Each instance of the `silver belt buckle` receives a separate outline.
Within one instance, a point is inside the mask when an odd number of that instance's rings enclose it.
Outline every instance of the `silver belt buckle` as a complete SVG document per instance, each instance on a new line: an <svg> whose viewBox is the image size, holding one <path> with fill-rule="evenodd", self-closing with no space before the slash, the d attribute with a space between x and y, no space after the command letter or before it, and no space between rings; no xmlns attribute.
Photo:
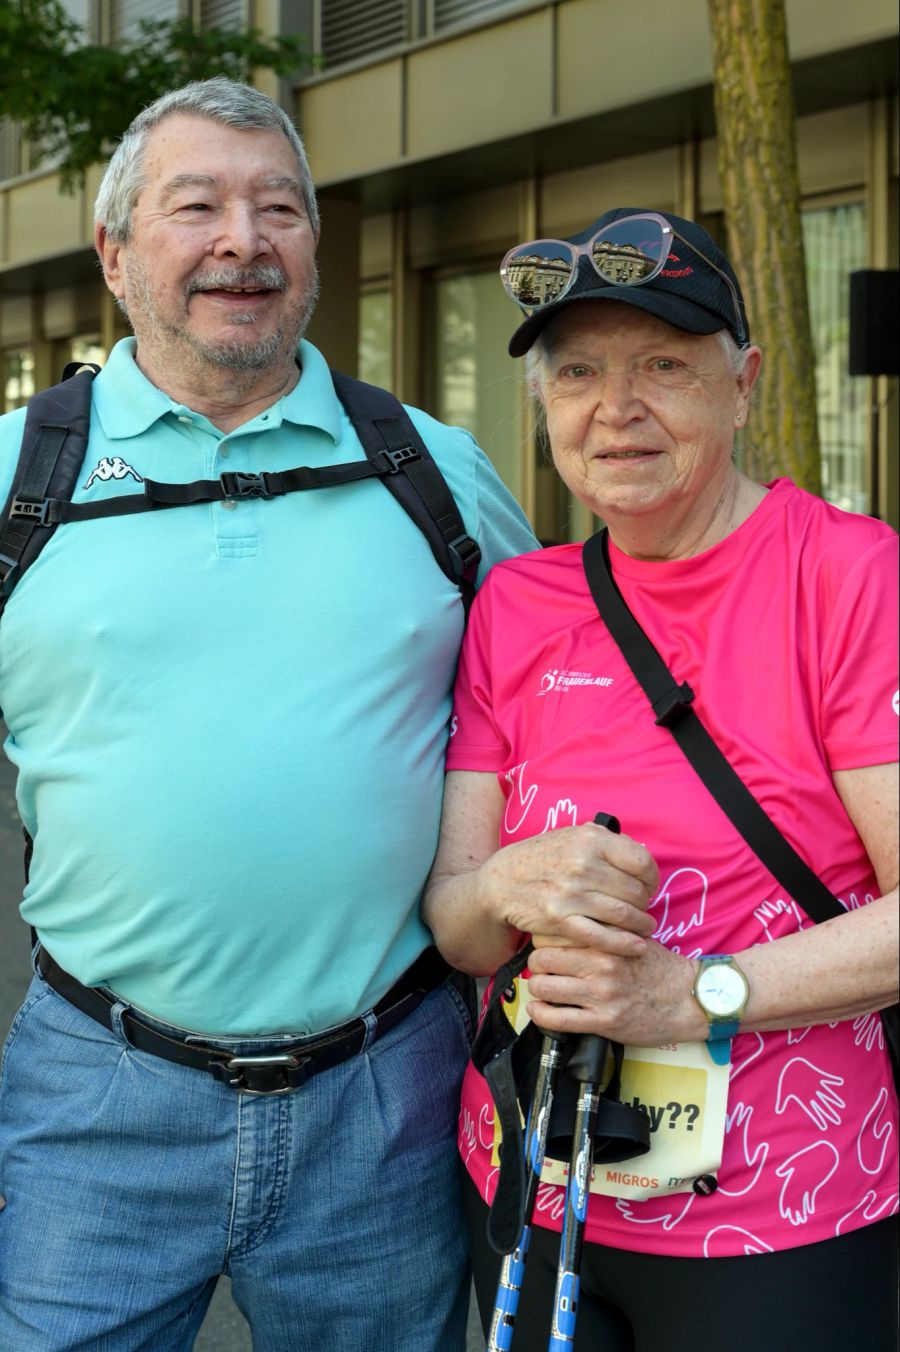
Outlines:
<svg viewBox="0 0 900 1352"><path fill-rule="evenodd" d="M274 1096L292 1093L305 1082L306 1077L297 1084L286 1084L282 1087L269 1089L253 1089L247 1082L246 1070L252 1073L255 1068L274 1067L296 1068L302 1066L302 1059L293 1054L280 1054L269 1056L256 1056L234 1057L225 1062L225 1069L230 1072L237 1072L239 1078L226 1081L231 1088L251 1096Z"/></svg>

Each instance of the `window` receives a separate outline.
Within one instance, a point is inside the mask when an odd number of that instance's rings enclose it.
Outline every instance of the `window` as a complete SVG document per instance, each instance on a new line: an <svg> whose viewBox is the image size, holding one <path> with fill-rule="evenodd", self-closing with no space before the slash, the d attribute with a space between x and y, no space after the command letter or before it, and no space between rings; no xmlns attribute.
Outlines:
<svg viewBox="0 0 900 1352"><path fill-rule="evenodd" d="M822 456L823 494L826 500L846 510L864 512L869 509L867 475L868 380L848 375L849 339L849 273L866 266L867 250L865 208L861 202L808 210L803 215L811 325L815 355L819 431Z"/></svg>
<svg viewBox="0 0 900 1352"><path fill-rule="evenodd" d="M382 52L409 42L433 37L461 24L488 23L510 10L520 8L523 0L319 0L316 29L318 46L327 69L349 62L377 56Z"/></svg>
<svg viewBox="0 0 900 1352"><path fill-rule="evenodd" d="M514 7L519 0L432 0L433 8L432 31L438 33L449 27L463 22L489 18L501 11Z"/></svg>
<svg viewBox="0 0 900 1352"><path fill-rule="evenodd" d="M497 281L496 269L434 280L429 292L432 338L428 349L434 355L429 407L439 420L469 429L515 497L521 500L523 487L523 460L526 452L519 364L507 355L507 346L514 323L513 309Z"/></svg>
<svg viewBox="0 0 900 1352"><path fill-rule="evenodd" d="M106 362L107 350L101 343L100 335L95 334L90 334L72 337L68 343L68 354L65 359L67 362L95 363L102 366Z"/></svg>
<svg viewBox="0 0 900 1352"><path fill-rule="evenodd" d="M379 290L363 293L360 303L359 341L359 378L368 383L390 390L393 386L392 339L392 298L389 290Z"/></svg>
<svg viewBox="0 0 900 1352"><path fill-rule="evenodd" d="M369 56L410 40L407 0L321 0L320 47L325 66L330 67Z"/></svg>
<svg viewBox="0 0 900 1352"><path fill-rule="evenodd" d="M110 16L110 40L113 45L139 42L142 36L140 20L173 20L179 18L180 8L178 0L113 0Z"/></svg>
<svg viewBox="0 0 900 1352"><path fill-rule="evenodd" d="M4 352L3 358L4 411L8 412L25 404L35 391L34 374L34 353L28 349Z"/></svg>
<svg viewBox="0 0 900 1352"><path fill-rule="evenodd" d="M199 17L202 28L214 28L228 31L242 28L247 21L246 0L201 0Z"/></svg>
<svg viewBox="0 0 900 1352"><path fill-rule="evenodd" d="M95 6L88 0L63 0L63 7L70 18L85 30L85 39L90 40L90 32L94 15Z"/></svg>

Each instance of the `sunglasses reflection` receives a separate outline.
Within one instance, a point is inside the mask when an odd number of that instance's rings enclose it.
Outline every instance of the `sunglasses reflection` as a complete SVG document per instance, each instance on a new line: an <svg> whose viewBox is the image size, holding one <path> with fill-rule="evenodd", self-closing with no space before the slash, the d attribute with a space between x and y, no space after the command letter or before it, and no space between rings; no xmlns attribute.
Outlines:
<svg viewBox="0 0 900 1352"><path fill-rule="evenodd" d="M518 303L528 308L539 308L560 298L573 282L581 251L558 241L551 241L555 253L538 252L536 244L522 246L506 261L504 280L507 290ZM589 256L598 274L613 285L634 285L646 280L660 267L660 241L642 243L595 237L591 244Z"/></svg>

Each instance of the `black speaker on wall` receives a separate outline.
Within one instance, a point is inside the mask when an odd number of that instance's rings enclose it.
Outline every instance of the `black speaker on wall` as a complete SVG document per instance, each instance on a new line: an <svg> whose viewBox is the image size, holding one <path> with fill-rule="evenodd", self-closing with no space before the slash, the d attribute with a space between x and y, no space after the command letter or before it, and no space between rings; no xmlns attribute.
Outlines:
<svg viewBox="0 0 900 1352"><path fill-rule="evenodd" d="M900 375L900 271L867 269L850 273L849 374L867 376Z"/></svg>

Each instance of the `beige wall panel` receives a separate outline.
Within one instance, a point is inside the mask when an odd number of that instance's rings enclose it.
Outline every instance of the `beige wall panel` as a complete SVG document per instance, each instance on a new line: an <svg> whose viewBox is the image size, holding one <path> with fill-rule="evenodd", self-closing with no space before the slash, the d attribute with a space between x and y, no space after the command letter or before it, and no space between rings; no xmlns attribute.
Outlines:
<svg viewBox="0 0 900 1352"><path fill-rule="evenodd" d="M408 59L408 153L413 159L435 155L463 146L480 144L546 123L552 116L552 32L549 8L414 52Z"/></svg>
<svg viewBox="0 0 900 1352"><path fill-rule="evenodd" d="M80 194L69 195L59 192L55 175L18 184L10 189L9 216L9 233L6 262L22 262L70 251L74 242L82 239L82 216Z"/></svg>
<svg viewBox="0 0 900 1352"><path fill-rule="evenodd" d="M799 60L828 51L839 50L895 36L897 31L897 0L853 0L853 4L839 3L825 3L821 0L787 0L788 35L792 59Z"/></svg>
<svg viewBox="0 0 900 1352"><path fill-rule="evenodd" d="M392 214L387 212L365 218L361 226L360 271L363 280L389 275L391 269L392 247Z"/></svg>
<svg viewBox="0 0 900 1352"><path fill-rule="evenodd" d="M304 139L314 180L318 183L334 182L393 163L401 158L402 66L399 60L379 64L330 81L304 87L298 97L297 121Z"/></svg>
<svg viewBox="0 0 900 1352"><path fill-rule="evenodd" d="M864 185L868 104L858 104L798 119L797 137L802 193L807 196ZM711 138L702 142L699 149L699 199L701 213L720 212L723 208L716 161L716 141Z"/></svg>
<svg viewBox="0 0 900 1352"><path fill-rule="evenodd" d="M858 104L798 120L797 140L802 194L809 195L864 185L866 176L866 142L869 111L867 104Z"/></svg>
<svg viewBox="0 0 900 1352"><path fill-rule="evenodd" d="M635 206L649 209L674 210L677 180L677 152L674 147L661 151L612 161L546 177L540 186L539 229L542 235L553 237L568 236L584 228L605 211L616 206Z"/></svg>
<svg viewBox="0 0 900 1352"><path fill-rule="evenodd" d="M441 263L451 263L457 258L470 260L481 254L490 259L500 250L505 251L516 239L518 207L518 188L514 183L493 189L411 209L409 220L409 261L413 267L422 268Z"/></svg>
<svg viewBox="0 0 900 1352"><path fill-rule="evenodd" d="M642 14L631 0L570 0L559 7L559 115L564 119L637 103L647 98L706 83L712 78L706 0L684 0L676 6L656 5Z"/></svg>
<svg viewBox="0 0 900 1352"><path fill-rule="evenodd" d="M47 293L43 301L43 336L48 339L66 338L83 333L99 332L101 325L102 295L103 286L99 279L96 283L77 287L58 288Z"/></svg>
<svg viewBox="0 0 900 1352"><path fill-rule="evenodd" d="M672 91L707 83L713 77L706 0L683 0L679 6L654 6L649 40L635 27L633 0L569 0L559 6L559 114L564 118L631 104ZM789 41L793 60L801 59L894 36L897 28L896 0L859 0L851 5L811 0L787 0Z"/></svg>
<svg viewBox="0 0 900 1352"><path fill-rule="evenodd" d="M33 328L33 310L30 296L5 297L0 305L0 346L7 349L19 346L27 346L31 344Z"/></svg>
<svg viewBox="0 0 900 1352"><path fill-rule="evenodd" d="M280 7L279 0L251 0L248 6L249 14L249 23L258 28L266 34L278 34L280 21Z"/></svg>

